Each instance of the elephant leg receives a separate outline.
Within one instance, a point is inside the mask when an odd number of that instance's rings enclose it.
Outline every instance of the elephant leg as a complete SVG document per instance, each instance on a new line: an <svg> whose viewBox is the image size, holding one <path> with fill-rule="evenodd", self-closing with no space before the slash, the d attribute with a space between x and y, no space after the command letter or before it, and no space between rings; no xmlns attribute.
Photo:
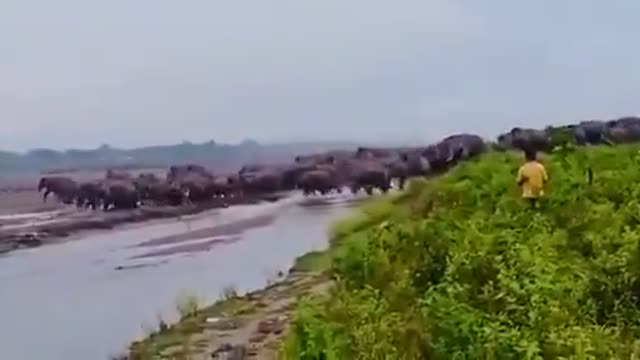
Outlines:
<svg viewBox="0 0 640 360"><path fill-rule="evenodd" d="M373 193L373 187L371 186L366 186L365 189L366 194L368 195L372 195Z"/></svg>
<svg viewBox="0 0 640 360"><path fill-rule="evenodd" d="M406 178L403 177L399 179L398 186L400 190L404 190L406 182Z"/></svg>
<svg viewBox="0 0 640 360"><path fill-rule="evenodd" d="M52 192L48 189L46 189L43 195L43 203L46 203L47 201L47 199L48 195Z"/></svg>

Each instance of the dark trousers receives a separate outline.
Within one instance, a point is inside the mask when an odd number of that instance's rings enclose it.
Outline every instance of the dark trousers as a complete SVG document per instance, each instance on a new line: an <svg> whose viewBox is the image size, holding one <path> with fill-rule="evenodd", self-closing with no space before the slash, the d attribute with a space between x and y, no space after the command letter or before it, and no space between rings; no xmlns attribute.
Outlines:
<svg viewBox="0 0 640 360"><path fill-rule="evenodd" d="M536 208L538 203L539 203L539 199L537 198L526 198L526 201L529 203L530 207L530 208L534 209Z"/></svg>

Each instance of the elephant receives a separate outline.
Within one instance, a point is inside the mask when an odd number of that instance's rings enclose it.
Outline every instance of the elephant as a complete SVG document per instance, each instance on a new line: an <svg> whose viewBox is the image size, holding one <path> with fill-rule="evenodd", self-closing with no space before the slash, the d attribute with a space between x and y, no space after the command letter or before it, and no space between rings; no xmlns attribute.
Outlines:
<svg viewBox="0 0 640 360"><path fill-rule="evenodd" d="M390 188L390 181L389 172L385 165L380 161L355 159L354 160L342 161L335 167L334 173L338 174L342 173L346 174L346 182L349 186L353 194L358 193L360 189L364 189L367 194L371 195L374 189L379 189L382 193L386 193Z"/></svg>
<svg viewBox="0 0 640 360"><path fill-rule="evenodd" d="M43 196L43 202L46 202L49 194L54 193L59 200L66 204L72 204L75 198L78 188L77 183L72 179L65 177L53 176L55 177L42 177L39 182L38 187L38 193L45 189Z"/></svg>
<svg viewBox="0 0 640 360"><path fill-rule="evenodd" d="M569 128L573 130L574 138L577 144L581 145L585 145L589 144L594 145L602 144L608 142L608 134L607 123L603 121L592 120L590 121L583 121L576 125L570 125Z"/></svg>
<svg viewBox="0 0 640 360"><path fill-rule="evenodd" d="M552 148L551 137L545 130L530 129L526 129L515 127L509 133L500 135L498 138L498 142L501 146L523 150L546 151L550 151Z"/></svg>
<svg viewBox="0 0 640 360"><path fill-rule="evenodd" d="M187 198L191 203L212 200L215 194L214 182L214 178L210 178L199 173L194 172L190 172L179 176L181 177L175 179L171 185L182 190L187 196Z"/></svg>
<svg viewBox="0 0 640 360"><path fill-rule="evenodd" d="M139 194L141 201L145 202L148 200L160 204L167 204L171 206L177 206L182 205L185 201L187 196L183 190L177 186L173 186L165 182L161 181L158 177L153 174L141 174L133 181L136 189Z"/></svg>
<svg viewBox="0 0 640 360"><path fill-rule="evenodd" d="M487 150L487 146L484 141L480 136L472 134L457 134L449 136L442 140L442 142L446 143L449 147L453 162L457 162L461 160L466 160L483 153Z"/></svg>
<svg viewBox="0 0 640 360"><path fill-rule="evenodd" d="M240 195L240 189L239 185L235 180L235 179L229 176L217 176L208 186L210 191L214 197L225 198L233 197Z"/></svg>
<svg viewBox="0 0 640 360"><path fill-rule="evenodd" d="M133 209L138 207L140 199L140 196L134 185L133 181L119 180L106 180L102 182L102 196L103 208L105 211L110 209L111 205L115 210L124 209Z"/></svg>
<svg viewBox="0 0 640 360"><path fill-rule="evenodd" d="M281 186L282 190L290 191L296 189L299 178L305 173L309 171L316 170L319 165L309 164L304 164L295 163L291 164L285 165L279 168L282 177Z"/></svg>
<svg viewBox="0 0 640 360"><path fill-rule="evenodd" d="M427 175L429 172L431 167L428 160L421 154L422 149L414 149L402 152L398 158L384 162L389 172L389 177L391 181L397 181L399 189L403 190L407 179L414 177Z"/></svg>
<svg viewBox="0 0 640 360"><path fill-rule="evenodd" d="M166 177L166 182L170 184L174 182L178 179L188 174L193 173L197 174L209 180L213 180L214 178L213 174L204 167L200 165L192 164L188 164L184 165L175 165L170 167Z"/></svg>
<svg viewBox="0 0 640 360"><path fill-rule="evenodd" d="M402 159L398 159L386 164L388 172L390 181L397 181L399 189L404 189L405 184L410 175L409 164Z"/></svg>
<svg viewBox="0 0 640 360"><path fill-rule="evenodd" d="M616 126L621 126L627 128L640 127L640 118L631 116L627 117L623 117L616 120L613 120L609 122L612 123Z"/></svg>
<svg viewBox="0 0 640 360"><path fill-rule="evenodd" d="M268 168L258 172L240 174L239 179L240 186L244 194L256 195L260 194L277 192L282 190L282 184L283 180L281 171L277 169Z"/></svg>
<svg viewBox="0 0 640 360"><path fill-rule="evenodd" d="M625 117L607 122L607 134L611 141L615 143L620 143L631 142L640 140L640 118L632 117Z"/></svg>
<svg viewBox="0 0 640 360"><path fill-rule="evenodd" d="M428 146L422 151L421 156L427 160L430 166L430 170L436 173L440 173L447 170L450 166L454 165L454 161L455 155L452 148L449 143L442 141Z"/></svg>
<svg viewBox="0 0 640 360"><path fill-rule="evenodd" d="M274 164L244 165L238 173L236 178L229 180L239 182L244 193L249 194L253 194L283 191L290 191L295 189L298 177L303 173L315 169L317 165L308 160L301 161L290 164Z"/></svg>
<svg viewBox="0 0 640 360"><path fill-rule="evenodd" d="M304 172L297 181L297 187L303 191L304 195L310 195L319 192L322 196L334 190L341 194L342 190L341 185L329 170L325 169L319 169L317 170L312 170Z"/></svg>
<svg viewBox="0 0 640 360"><path fill-rule="evenodd" d="M76 204L78 208L82 208L89 207L94 210L100 209L101 202L106 198L106 194L103 185L103 181L93 181L89 182L81 183L78 188L76 200Z"/></svg>
<svg viewBox="0 0 640 360"><path fill-rule="evenodd" d="M551 140L549 136L543 130L531 129L526 129L514 128L511 132L513 138L513 142L516 148L524 150L529 149L537 151L546 151L551 150Z"/></svg>
<svg viewBox="0 0 640 360"><path fill-rule="evenodd" d="M513 149L513 140L512 142L513 136L509 133L504 133L499 135L496 139L496 141L493 145L493 149L494 149L498 151L506 151L512 149Z"/></svg>

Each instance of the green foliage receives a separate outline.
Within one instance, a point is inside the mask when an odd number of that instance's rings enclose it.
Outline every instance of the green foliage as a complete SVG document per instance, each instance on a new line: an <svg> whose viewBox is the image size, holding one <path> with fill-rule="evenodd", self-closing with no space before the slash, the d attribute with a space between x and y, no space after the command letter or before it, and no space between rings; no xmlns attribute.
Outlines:
<svg viewBox="0 0 640 360"><path fill-rule="evenodd" d="M330 267L331 263L331 256L330 252L326 251L312 251L296 258L294 265L290 271L293 272L321 272Z"/></svg>
<svg viewBox="0 0 640 360"><path fill-rule="evenodd" d="M434 179L413 181L403 194L367 206L367 210L334 227L332 274L336 281L328 297L305 300L299 305L285 349L285 358L296 359L582 359L638 358L640 354L640 154L638 146L581 148L565 146L540 160L546 165L551 180L540 209L530 209L521 199L514 178L522 158L511 153L491 153L461 165L449 173ZM593 182L588 181L588 169L593 170Z"/></svg>
<svg viewBox="0 0 640 360"><path fill-rule="evenodd" d="M185 319L196 315L200 307L201 302L199 298L192 294L184 294L176 299L176 309L181 319Z"/></svg>

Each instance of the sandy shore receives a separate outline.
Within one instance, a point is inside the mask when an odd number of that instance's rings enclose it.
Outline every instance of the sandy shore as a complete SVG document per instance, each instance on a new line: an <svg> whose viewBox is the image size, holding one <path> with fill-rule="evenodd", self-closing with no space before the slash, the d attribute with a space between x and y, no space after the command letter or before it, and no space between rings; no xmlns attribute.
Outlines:
<svg viewBox="0 0 640 360"><path fill-rule="evenodd" d="M237 205L243 205L268 201L272 202L281 199L284 195L276 195L250 200L237 199L233 202L213 201L209 203L195 206L171 207L142 207L138 209L106 212L89 210L81 211L77 210L71 206L64 206L53 201L49 204L43 204L41 198L34 196L35 191L23 193L7 193L0 195L0 254L6 253L23 248L40 246L79 238L97 231L109 230L129 224L146 224L153 220L158 221L192 215L211 210ZM210 230L205 229L201 237L213 237L216 233L206 234ZM154 241L163 242L179 241L181 239L157 239ZM223 233L233 233L233 228L216 231ZM3 202L7 197L13 201ZM187 234L182 236L193 236L195 234Z"/></svg>

